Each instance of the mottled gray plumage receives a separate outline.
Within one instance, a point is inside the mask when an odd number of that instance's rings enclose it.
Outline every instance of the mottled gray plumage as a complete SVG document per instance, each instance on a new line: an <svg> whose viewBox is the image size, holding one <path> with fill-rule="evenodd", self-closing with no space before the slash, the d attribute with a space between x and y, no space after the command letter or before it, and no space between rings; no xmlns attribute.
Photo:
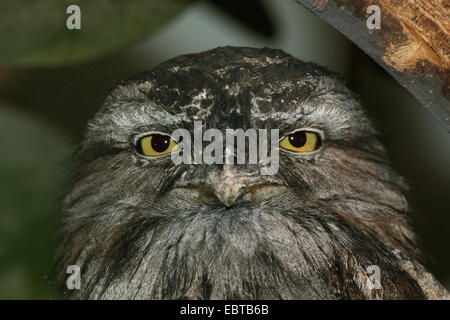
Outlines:
<svg viewBox="0 0 450 320"><path fill-rule="evenodd" d="M58 273L63 284L67 266L74 264L82 267L82 289L67 292L71 298L157 299L163 298L224 299L297 299L446 298L449 294L422 266L407 215L406 187L401 177L391 168L377 134L354 95L337 76L311 63L304 63L279 50L225 47L196 54L180 56L119 84L108 94L101 109L89 124L77 157L77 171L73 186L65 198L64 241L58 253ZM323 134L322 147L316 152L301 155L280 150L280 168L275 176L261 176L258 165L174 165L168 156L151 160L136 153L136 136L155 131L169 134L179 127L192 130L193 120L202 120L206 128L280 129L280 137L299 128L315 129ZM368 265L378 265L381 272L381 290L368 288L366 269ZM224 197L233 193L232 205L224 206Z"/></svg>

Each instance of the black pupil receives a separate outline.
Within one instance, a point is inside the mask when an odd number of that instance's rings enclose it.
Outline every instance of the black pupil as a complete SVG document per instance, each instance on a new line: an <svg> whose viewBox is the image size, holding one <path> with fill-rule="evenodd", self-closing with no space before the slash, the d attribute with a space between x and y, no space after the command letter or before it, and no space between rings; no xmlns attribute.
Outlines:
<svg viewBox="0 0 450 320"><path fill-rule="evenodd" d="M153 136L152 134L151 144L152 148L157 152L163 152L167 150L170 144L170 137L164 135L154 134Z"/></svg>
<svg viewBox="0 0 450 320"><path fill-rule="evenodd" d="M305 145L307 139L306 134L304 131L299 131L292 134L288 135L289 141L294 147L299 148Z"/></svg>

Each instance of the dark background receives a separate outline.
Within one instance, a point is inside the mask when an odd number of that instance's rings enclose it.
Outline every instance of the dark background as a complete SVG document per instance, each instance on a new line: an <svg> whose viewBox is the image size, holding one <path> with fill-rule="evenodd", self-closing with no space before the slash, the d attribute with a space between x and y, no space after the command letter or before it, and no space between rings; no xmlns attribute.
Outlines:
<svg viewBox="0 0 450 320"><path fill-rule="evenodd" d="M67 65L36 67L13 66L0 63L0 299L39 299L60 298L50 278L53 256L59 240L58 228L61 215L59 208L60 199L67 187L70 170L67 160L81 139L86 122L99 108L105 91L119 81L136 72L146 70L165 60L180 54L201 51L224 45L280 48L305 61L313 61L341 74L360 95L383 138L395 168L409 180L411 191L409 198L414 226L427 257L426 264L439 280L450 289L450 214L450 162L449 135L414 98L380 67L342 35L292 0L270 1L218 1L195 1L173 19L169 20L155 31L132 44L83 62ZM89 32L83 30L66 32Z"/></svg>

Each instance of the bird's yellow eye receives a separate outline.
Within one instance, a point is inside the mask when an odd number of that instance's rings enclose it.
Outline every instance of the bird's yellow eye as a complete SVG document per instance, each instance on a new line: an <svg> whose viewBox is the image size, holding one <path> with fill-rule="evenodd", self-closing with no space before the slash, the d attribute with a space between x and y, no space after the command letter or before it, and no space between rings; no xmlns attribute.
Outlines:
<svg viewBox="0 0 450 320"><path fill-rule="evenodd" d="M280 141L280 147L290 151L299 152L310 152L316 150L320 147L320 135L314 132L301 130L302 131L297 131L286 136Z"/></svg>
<svg viewBox="0 0 450 320"><path fill-rule="evenodd" d="M160 134L152 134L141 138L138 142L138 148L141 154L148 156L158 156L170 153L178 148L178 144L169 136Z"/></svg>

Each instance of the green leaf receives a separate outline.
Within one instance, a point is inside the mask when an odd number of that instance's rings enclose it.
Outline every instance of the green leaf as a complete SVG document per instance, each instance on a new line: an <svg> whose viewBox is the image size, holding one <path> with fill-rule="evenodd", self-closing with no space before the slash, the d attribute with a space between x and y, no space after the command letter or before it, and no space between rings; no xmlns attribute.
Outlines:
<svg viewBox="0 0 450 320"><path fill-rule="evenodd" d="M187 0L44 0L21 0L19 1L0 1L0 64L6 64L20 66L49 66L75 63L91 59L142 39L178 13L191 2ZM79 5L81 12L81 30L69 30L66 25L66 21L71 14L66 13L67 7L74 4Z"/></svg>

